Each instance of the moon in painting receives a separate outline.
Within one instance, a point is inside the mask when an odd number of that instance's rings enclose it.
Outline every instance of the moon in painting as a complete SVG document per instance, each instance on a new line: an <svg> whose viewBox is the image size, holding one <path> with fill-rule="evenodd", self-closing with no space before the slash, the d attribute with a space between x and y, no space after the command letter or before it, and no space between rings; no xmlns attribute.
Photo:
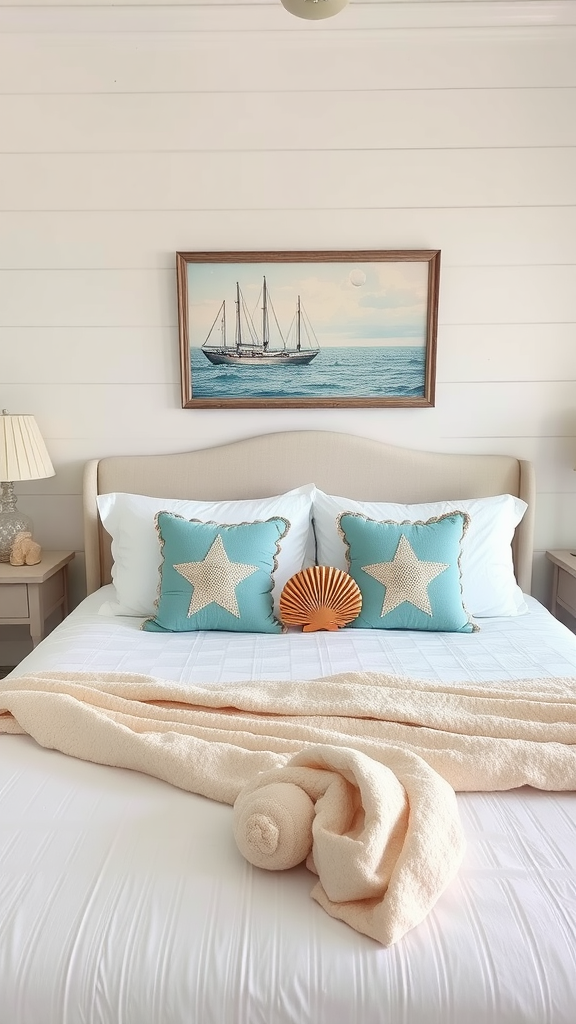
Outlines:
<svg viewBox="0 0 576 1024"><path fill-rule="evenodd" d="M358 287L362 286L366 281L366 275L364 271L358 268L350 271L349 278L350 282L353 286Z"/></svg>

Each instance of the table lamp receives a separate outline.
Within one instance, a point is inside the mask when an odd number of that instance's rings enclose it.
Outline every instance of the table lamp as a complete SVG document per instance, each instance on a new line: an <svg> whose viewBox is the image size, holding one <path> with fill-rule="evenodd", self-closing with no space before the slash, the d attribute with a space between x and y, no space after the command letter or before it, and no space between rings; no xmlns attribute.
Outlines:
<svg viewBox="0 0 576 1024"><path fill-rule="evenodd" d="M24 531L34 531L31 519L17 509L13 483L19 481L46 478L56 474L34 416L30 415L12 415L3 410L0 421L0 562L9 562L12 544L17 533Z"/></svg>

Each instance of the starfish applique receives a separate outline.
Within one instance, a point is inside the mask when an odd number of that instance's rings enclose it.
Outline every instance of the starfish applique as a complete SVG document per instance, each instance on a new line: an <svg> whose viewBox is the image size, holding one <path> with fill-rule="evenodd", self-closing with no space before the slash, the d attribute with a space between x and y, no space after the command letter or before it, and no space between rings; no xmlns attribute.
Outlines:
<svg viewBox="0 0 576 1024"><path fill-rule="evenodd" d="M226 552L220 535L218 535L202 561L174 564L174 569L184 577L194 588L188 611L189 617L211 604L215 603L240 619L240 613L235 591L240 582L258 571L258 566L230 561Z"/></svg>
<svg viewBox="0 0 576 1024"><path fill-rule="evenodd" d="M404 602L408 602L432 617L432 609L428 594L428 586L433 579L449 568L448 564L419 560L406 537L402 534L392 561L363 566L363 570L374 578L386 588L381 617L392 611Z"/></svg>

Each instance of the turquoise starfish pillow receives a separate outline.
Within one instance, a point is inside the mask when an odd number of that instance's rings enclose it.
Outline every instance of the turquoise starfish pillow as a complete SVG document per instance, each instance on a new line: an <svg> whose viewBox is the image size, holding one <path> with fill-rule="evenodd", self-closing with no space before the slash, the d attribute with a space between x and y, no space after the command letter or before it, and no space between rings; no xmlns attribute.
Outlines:
<svg viewBox="0 0 576 1024"><path fill-rule="evenodd" d="M460 512L447 514L422 522L407 522L375 521L357 513L344 512L338 516L338 528L346 546L349 571L360 587L363 602L361 613L350 625L357 628L404 629L455 632L472 632L478 629L469 616L462 602L460 567L461 542L469 521L468 515Z"/></svg>
<svg viewBox="0 0 576 1024"><path fill-rule="evenodd" d="M222 525L186 519L176 514L160 511L155 517L162 557L159 587L155 615L142 623L144 631L180 631L213 630L282 633L285 629L273 614L272 586L281 541L288 531L290 523L281 516L264 521L231 525Z"/></svg>

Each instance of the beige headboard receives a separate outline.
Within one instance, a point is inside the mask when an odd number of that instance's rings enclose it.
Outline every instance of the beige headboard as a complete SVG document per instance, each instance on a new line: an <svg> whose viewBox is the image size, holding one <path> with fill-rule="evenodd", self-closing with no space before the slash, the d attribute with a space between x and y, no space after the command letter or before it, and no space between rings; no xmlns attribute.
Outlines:
<svg viewBox="0 0 576 1024"><path fill-rule="evenodd" d="M525 593L531 592L535 484L532 464L509 456L440 454L401 448L357 436L325 431L296 431L267 434L217 447L171 455L109 457L87 463L84 474L84 515L87 588L89 594L111 580L110 538L102 527L97 514L96 495L116 490L162 497L210 499L267 497L312 481L326 492L362 500L411 502L482 497L508 492L527 501L529 508L516 532L513 548L517 580Z"/></svg>

